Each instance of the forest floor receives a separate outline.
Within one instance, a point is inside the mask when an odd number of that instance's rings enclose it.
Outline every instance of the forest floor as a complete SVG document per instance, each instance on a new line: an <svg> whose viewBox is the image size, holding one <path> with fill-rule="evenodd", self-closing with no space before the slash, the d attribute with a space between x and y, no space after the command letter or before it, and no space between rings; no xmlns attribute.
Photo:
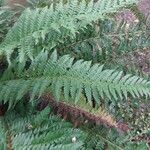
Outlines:
<svg viewBox="0 0 150 150"><path fill-rule="evenodd" d="M127 55L123 58L123 63L124 61L127 65L132 66L130 65L134 66L141 72L148 77L150 77L150 49L144 49L140 50L140 49L132 53ZM142 104L140 105L138 110L134 113L133 120L139 120L136 124L135 122L133 127L139 126L137 128L142 130L144 130L140 132L142 132L145 130L146 130L150 129L150 102L142 102ZM138 8L144 15L147 19L147 22L149 25L150 21L150 0L140 0L139 5L138 3ZM130 11L127 10L120 13L119 14L117 17L120 19L125 19L130 25L130 23L134 23L135 19L136 21L137 19L134 14ZM146 134L140 133L142 134L137 137L135 137L136 142L137 141L146 140L149 145L150 145L150 134ZM144 119L140 119L144 116L148 116ZM142 128L146 128L147 129L140 129Z"/></svg>
<svg viewBox="0 0 150 150"><path fill-rule="evenodd" d="M139 50L124 58L127 60L124 62L128 62L130 66L131 64L134 65L139 68L139 70L143 72L145 74L146 74L150 75L150 49L145 49L147 50ZM150 0L140 0L139 5L138 3L138 8L144 15L147 18L148 22L147 20L148 24L150 20ZM120 13L118 17L121 18L125 19L128 23L134 23L135 20L137 20L136 16L130 11L124 11Z"/></svg>

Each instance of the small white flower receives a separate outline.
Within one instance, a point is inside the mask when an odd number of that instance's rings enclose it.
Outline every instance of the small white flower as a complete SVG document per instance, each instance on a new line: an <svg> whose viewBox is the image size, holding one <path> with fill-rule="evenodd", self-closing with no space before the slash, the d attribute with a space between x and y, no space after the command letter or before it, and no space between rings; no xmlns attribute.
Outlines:
<svg viewBox="0 0 150 150"><path fill-rule="evenodd" d="M73 137L72 139L72 143L75 143L77 141L76 137Z"/></svg>
<svg viewBox="0 0 150 150"><path fill-rule="evenodd" d="M129 29L130 24L128 22L126 25L126 29Z"/></svg>
<svg viewBox="0 0 150 150"><path fill-rule="evenodd" d="M134 22L137 23L140 21L137 19L135 19Z"/></svg>

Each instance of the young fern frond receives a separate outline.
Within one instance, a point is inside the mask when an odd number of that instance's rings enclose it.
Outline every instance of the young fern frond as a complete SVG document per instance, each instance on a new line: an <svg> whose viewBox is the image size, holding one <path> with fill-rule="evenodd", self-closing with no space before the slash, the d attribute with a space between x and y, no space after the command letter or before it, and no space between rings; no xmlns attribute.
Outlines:
<svg viewBox="0 0 150 150"><path fill-rule="evenodd" d="M128 0L120 1L116 0L112 2L111 0L103 0L96 2L94 5L92 0L88 5L85 1L81 2L78 6L78 0L70 0L69 2L63 5L61 1L56 7L55 11L51 8L44 8L32 10L28 9L24 11L24 12L15 24L13 28L8 33L4 42L1 46L1 53L5 53L7 57L9 64L10 62L10 58L15 48L19 48L19 54L20 62L26 61L26 58L30 58L32 61L37 52L37 50L33 48L40 40L44 41L48 33L50 35L49 44L49 49L53 48L59 43L63 43L65 37L74 38L79 30L84 30L88 24L93 24L91 23L99 19L103 19L108 14L116 12L121 8L134 3L138 0Z"/></svg>
<svg viewBox="0 0 150 150"><path fill-rule="evenodd" d="M73 99L75 103L77 103L82 93L85 93L86 97L90 103L93 97L99 105L101 101L100 97L106 100L105 98L112 100L122 100L124 96L126 99L129 95L129 94L135 97L145 96L148 97L150 96L150 83L144 79L136 76L133 76L129 74L125 75L121 72L109 69L103 69L103 65L97 64L91 66L91 62L80 60L73 62L75 60L68 55L65 55L57 59L57 53L58 52L54 51L48 60L48 52L43 52L39 54L37 58L33 61L28 70L24 71L20 76L18 72L18 75L16 79L8 80L1 81L0 86L0 93L1 101L8 102L9 100L10 105L15 104L19 100L27 93L29 92L32 100L36 96L41 96L45 92L50 91L55 95L56 100L60 100L62 92L65 100Z"/></svg>

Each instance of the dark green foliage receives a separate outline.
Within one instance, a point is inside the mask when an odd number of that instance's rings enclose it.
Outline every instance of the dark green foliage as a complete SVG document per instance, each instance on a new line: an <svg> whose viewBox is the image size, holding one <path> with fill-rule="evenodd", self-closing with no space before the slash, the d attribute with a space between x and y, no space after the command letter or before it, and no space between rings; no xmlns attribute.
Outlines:
<svg viewBox="0 0 150 150"><path fill-rule="evenodd" d="M0 118L0 148L1 150L5 150L9 147L14 150L27 150L31 149L42 150L40 149L47 150L63 150L67 149L72 150L80 149L82 147L84 139L85 134L80 130L76 129L73 129L71 124L60 120L58 117L51 115L49 117L50 110L47 108L41 112L37 112L36 114L28 114L29 116L23 117L16 113L8 112L4 118ZM9 144L9 137L11 141ZM73 138L77 140L73 141Z"/></svg>
<svg viewBox="0 0 150 150"><path fill-rule="evenodd" d="M116 19L108 19L106 20L97 22L95 26L87 26L87 29L86 29L78 34L75 40L73 39L66 39L66 41L62 44L58 45L57 49L58 49L60 53L69 53L71 54L78 59L81 58L87 60L91 60L96 63L98 62L105 63L109 66L113 63L115 63L120 62L120 61L125 54L130 53L131 53L140 49L145 49L150 47L150 36L149 32L150 30L149 26L142 22L136 23L131 23L130 25L124 21L116 22Z"/></svg>
<svg viewBox="0 0 150 150"><path fill-rule="evenodd" d="M111 150L138 150L142 149L144 150L148 150L148 147L146 143L140 141L137 143L130 141L129 140L127 136L125 135L118 134L117 132L113 130L109 130L103 127L93 127L95 128L90 128L90 131L88 128L84 128L84 131L88 132L88 135L85 141L85 142L84 146L86 150L102 150L106 149Z"/></svg>
<svg viewBox="0 0 150 150"><path fill-rule="evenodd" d="M147 147L145 143L139 142L139 144L133 143L135 142L131 142L125 143L127 142L125 136L119 135L116 131L104 128L103 126L99 127L95 127L86 125L80 129L73 129L71 124L62 120L58 117L51 114L50 108L45 108L42 112L35 111L35 103L34 105L30 101L25 108L20 105L16 106L21 108L21 115L17 107L17 110L12 112L8 112L5 116L0 118L0 149L6 150L7 149L20 150L24 149L26 150L31 149L42 150L40 149L49 150L69 150L67 149L74 150L102 150L105 148L112 150L121 150L140 149L141 147L145 150L147 150ZM25 115L22 111L28 111Z"/></svg>

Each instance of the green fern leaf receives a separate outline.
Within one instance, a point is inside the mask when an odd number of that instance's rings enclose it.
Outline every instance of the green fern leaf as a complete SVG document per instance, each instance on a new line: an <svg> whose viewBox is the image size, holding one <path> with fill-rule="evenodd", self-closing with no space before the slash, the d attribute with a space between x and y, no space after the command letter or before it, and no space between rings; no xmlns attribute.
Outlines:
<svg viewBox="0 0 150 150"><path fill-rule="evenodd" d="M80 30L85 30L86 26L99 19L103 19L107 14L117 12L121 8L134 3L138 0L127 0L121 1L115 0L112 4L112 0L104 0L96 2L94 5L92 1L87 5L85 1L81 2L78 6L78 0L71 0L63 6L60 2L56 7L56 11L54 11L52 7L48 9L47 7L39 9L32 10L26 9L18 20L12 28L8 33L5 40L1 45L0 52L3 52L7 57L9 64L11 63L10 60L12 54L16 47L18 48L19 54L19 62L25 61L28 57L32 60L37 56L37 52L35 47L40 41L45 42L43 41L48 40L49 45L48 48L50 50L58 45L58 43L62 43L66 37L73 39L76 37L76 33ZM50 35L47 40L45 36Z"/></svg>
<svg viewBox="0 0 150 150"><path fill-rule="evenodd" d="M135 97L139 97L143 96L150 97L150 83L146 80L136 76L128 75L124 76L122 72L116 72L115 70L103 69L103 65L101 66L98 64L91 66L91 62L83 61L84 60L79 60L73 63L73 59L69 55L65 55L57 59L57 54L55 50L49 60L47 56L47 52L41 54L33 61L28 70L27 70L22 74L20 79L4 81L0 82L0 93L1 101L7 102L8 101L13 100L12 103L17 103L17 101L21 99L26 93L30 93L31 99L33 99L37 96L41 96L45 92L53 92L54 96L55 96L56 100L60 100L62 93L66 100L73 99L76 103L80 98L80 94L81 96L84 92L90 104L93 97L99 105L101 101L101 97L104 99L116 100L123 99L123 97L128 98L129 94ZM46 57L48 59L42 59Z"/></svg>

